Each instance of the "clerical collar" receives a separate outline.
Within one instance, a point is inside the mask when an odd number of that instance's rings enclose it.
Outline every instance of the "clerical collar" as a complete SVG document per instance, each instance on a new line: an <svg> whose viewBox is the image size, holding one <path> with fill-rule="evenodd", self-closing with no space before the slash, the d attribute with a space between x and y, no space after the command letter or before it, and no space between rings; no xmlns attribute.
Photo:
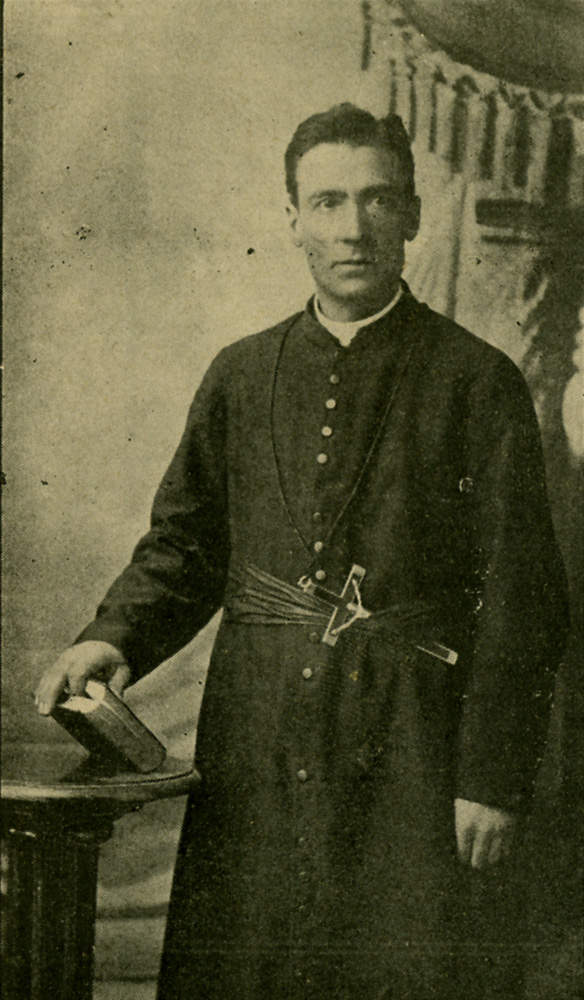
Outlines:
<svg viewBox="0 0 584 1000"><path fill-rule="evenodd" d="M397 292L393 299L381 310L374 315L355 321L334 321L325 316L322 312L316 294L314 297L314 309L316 318L320 324L324 327L345 347L349 345L357 333L363 328L374 323L392 310L401 297L402 293L401 283Z"/></svg>

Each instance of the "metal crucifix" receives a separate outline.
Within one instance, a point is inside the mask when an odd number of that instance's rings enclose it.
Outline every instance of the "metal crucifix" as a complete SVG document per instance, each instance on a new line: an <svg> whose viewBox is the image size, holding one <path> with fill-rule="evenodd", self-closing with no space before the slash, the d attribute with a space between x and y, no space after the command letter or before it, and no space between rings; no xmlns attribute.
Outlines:
<svg viewBox="0 0 584 1000"><path fill-rule="evenodd" d="M354 563L340 595L321 586L313 581L311 577L303 576L298 582L299 587L305 592L314 596L332 606L334 609L322 638L323 642L331 646L335 645L341 632L345 630L357 620L371 618L371 612L367 611L363 606L359 587L366 573L365 569Z"/></svg>

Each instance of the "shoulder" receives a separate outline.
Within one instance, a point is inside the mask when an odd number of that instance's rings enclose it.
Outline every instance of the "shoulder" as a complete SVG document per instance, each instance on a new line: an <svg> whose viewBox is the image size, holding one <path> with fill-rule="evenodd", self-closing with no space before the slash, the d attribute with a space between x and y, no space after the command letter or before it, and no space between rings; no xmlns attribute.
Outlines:
<svg viewBox="0 0 584 1000"><path fill-rule="evenodd" d="M275 351L279 350L283 338L304 313L300 311L289 316L277 324L261 331L244 337L223 348L215 360L228 369L232 370L234 366L246 366L257 364L272 357Z"/></svg>
<svg viewBox="0 0 584 1000"><path fill-rule="evenodd" d="M262 374L271 371L277 358L282 340L286 333L303 314L299 311L275 325L257 333L246 336L222 348L212 361L205 373L195 396L195 402L205 396L230 395L236 385L247 379L257 380Z"/></svg>
<svg viewBox="0 0 584 1000"><path fill-rule="evenodd" d="M525 384L523 376L518 368L508 355L460 325L435 311L425 304L414 300L414 313L417 325L421 326L424 338L423 347L427 363L445 375L471 385L476 381L484 384L490 382L523 388Z"/></svg>
<svg viewBox="0 0 584 1000"><path fill-rule="evenodd" d="M469 435L475 437L486 448L486 439L519 430L521 434L531 436L534 441L539 439L539 429L530 390L522 373L509 356L451 320L432 310L427 305L415 302L415 314L422 329L421 348L418 358L424 389L431 406L438 410L442 399L445 406L454 406L457 413L463 414L463 421Z"/></svg>

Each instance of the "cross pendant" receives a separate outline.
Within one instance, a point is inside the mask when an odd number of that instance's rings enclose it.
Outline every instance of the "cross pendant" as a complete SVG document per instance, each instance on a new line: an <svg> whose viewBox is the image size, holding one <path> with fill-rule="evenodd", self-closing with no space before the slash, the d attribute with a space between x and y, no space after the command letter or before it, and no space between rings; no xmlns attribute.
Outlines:
<svg viewBox="0 0 584 1000"><path fill-rule="evenodd" d="M321 641L333 647L338 640L339 634L359 619L366 619L371 617L371 613L364 608L362 604L359 586L363 580L366 573L365 569L354 563L340 595L336 594L314 582L310 577L305 576L300 579L298 584L303 591L316 597L333 606L333 611Z"/></svg>

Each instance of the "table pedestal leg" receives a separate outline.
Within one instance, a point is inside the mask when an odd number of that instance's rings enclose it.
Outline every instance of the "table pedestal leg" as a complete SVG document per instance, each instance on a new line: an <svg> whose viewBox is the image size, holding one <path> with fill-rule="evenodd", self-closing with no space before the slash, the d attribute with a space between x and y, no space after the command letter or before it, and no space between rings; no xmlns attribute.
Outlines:
<svg viewBox="0 0 584 1000"><path fill-rule="evenodd" d="M7 1000L91 1000L98 855L100 844L111 835L113 816L105 810L93 811L90 804L45 802L17 805L5 810L3 821L7 858L7 911L4 922L4 995Z"/></svg>

